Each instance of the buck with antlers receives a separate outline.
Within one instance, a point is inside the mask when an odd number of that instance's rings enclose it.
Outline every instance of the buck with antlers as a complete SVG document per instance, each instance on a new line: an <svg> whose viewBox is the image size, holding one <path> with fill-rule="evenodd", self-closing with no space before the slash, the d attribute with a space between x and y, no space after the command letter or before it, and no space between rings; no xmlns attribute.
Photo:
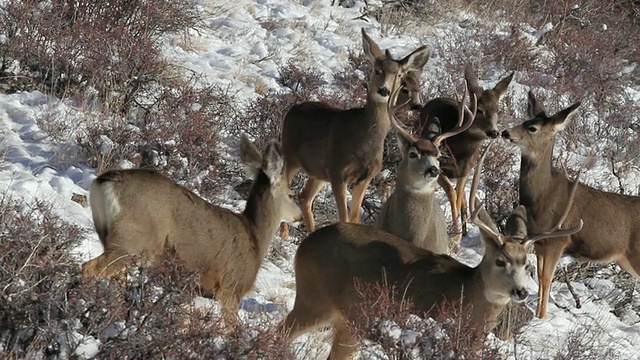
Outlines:
<svg viewBox="0 0 640 360"><path fill-rule="evenodd" d="M537 317L545 317L547 313L548 301L552 279L558 262L563 253L583 260L602 262L615 262L622 268L637 278L640 274L640 197L604 192L579 183L575 198L575 204L568 215L567 222L574 223L579 219L584 219L585 225L582 231L572 235L536 242L535 247L537 258L537 264L539 293ZM569 196L572 185L565 174L558 172L552 165L553 149L557 133L563 130L569 121L569 116L579 107L580 101L551 116L547 115L543 106L530 90L528 111L530 119L517 126L505 130L501 136L517 145L521 151L521 163L519 185L520 203L527 208L528 232L535 232L553 222L558 216L560 209Z"/></svg>
<svg viewBox="0 0 640 360"><path fill-rule="evenodd" d="M563 218L552 231L521 242L495 232L495 225L482 222L478 216L482 204L477 204L478 208L472 211L472 221L479 226L486 248L485 253L479 265L473 268L458 262L451 256L435 254L388 233L365 225L345 223L334 224L317 230L301 242L295 258L296 286L297 290L294 308L281 326L293 337L329 323L334 326L334 337L329 359L347 359L355 351L356 341L349 328L349 323L356 323L360 319L364 298L355 285L357 281L385 286L408 284L400 290L403 296L413 303L416 311L429 313L437 310L445 304L460 305L469 312L472 323L468 325L483 332L492 328L499 313L510 300L522 301L529 295L524 287L526 276L525 266L528 245L543 238L573 234L580 230L581 225L569 230L560 230ZM477 169L470 197L475 199L479 173ZM571 208L571 199L567 199L566 210ZM481 160L478 163L478 169L483 165ZM477 202L469 200L473 206Z"/></svg>
<svg viewBox="0 0 640 360"><path fill-rule="evenodd" d="M394 125L398 130L397 138L402 158L398 166L395 190L386 201L375 223L376 227L409 241L422 248L438 253L446 253L449 245L446 219L435 194L440 168L439 162L440 154L439 145L446 139L466 130L470 126L474 118L473 114L465 115L465 111L469 111L464 105L465 95L459 103L459 121L456 127L449 132L440 134L430 139L417 139L410 133L404 130L394 116L395 109L391 108L390 104L397 103L399 88L392 95L389 104L389 114ZM476 96L471 95L473 104Z"/></svg>
<svg viewBox="0 0 640 360"><path fill-rule="evenodd" d="M442 158L441 163L443 176L438 179L439 184L443 187L451 205L453 225L453 231L460 234L457 238L458 242L462 235L466 233L467 211L467 206L464 195L467 180L472 170L482 144L485 139L498 137L498 118L499 100L501 96L505 92L513 77L513 72L501 80L491 89L484 89L479 85L477 74L471 65L467 64L465 68L465 77L469 92L477 97L477 108L471 110L475 117L471 126L465 131L446 140L443 144L450 154L449 158ZM426 103L420 112L420 123L423 129L422 137L427 137L429 133L429 125L434 122L438 122L444 132L449 131L454 128L458 121L459 105L455 98L435 98ZM450 179L457 179L455 191ZM461 235L459 225L459 213L462 226Z"/></svg>
<svg viewBox="0 0 640 360"><path fill-rule="evenodd" d="M229 315L236 313L240 299L253 286L258 270L280 222L299 220L302 216L284 175L284 164L279 143L270 143L261 154L249 140L243 135L240 148L242 160L254 169L257 175L247 201L244 212L240 214L213 205L156 171L144 169L118 170L108 171L96 178L91 187L90 202L95 228L104 247L104 253L82 265L83 276L112 275L126 267L129 255L144 255L152 261L170 252L185 262L188 268L201 272L201 287L205 295L215 295Z"/></svg>
<svg viewBox="0 0 640 360"><path fill-rule="evenodd" d="M340 222L358 222L361 204L367 187L373 177L380 171L382 164L384 140L391 126L387 107L390 96L395 89L400 86L401 80L407 72L420 70L427 62L429 53L426 47L420 47L401 60L394 60L386 56L375 42L362 29L363 49L374 68L369 80L366 104L364 108L337 109L325 103L317 102L306 102L293 106L286 115L282 127L282 142L285 158L287 180L291 180L300 168L308 175L308 181L299 195L299 199L308 232L315 231L315 226L312 209L314 198L326 183L330 183L336 200ZM347 214L347 187L352 186L351 215Z"/></svg>

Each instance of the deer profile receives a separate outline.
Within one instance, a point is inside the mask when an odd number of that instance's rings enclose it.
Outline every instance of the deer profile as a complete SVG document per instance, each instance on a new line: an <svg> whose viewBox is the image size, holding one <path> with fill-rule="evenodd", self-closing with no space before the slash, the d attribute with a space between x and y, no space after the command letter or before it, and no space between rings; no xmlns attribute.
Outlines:
<svg viewBox="0 0 640 360"><path fill-rule="evenodd" d="M256 172L256 177L242 214L213 205L156 171L145 169L115 170L107 171L95 179L91 187L90 202L95 228L104 247L104 254L82 264L83 276L110 276L122 270L128 263L127 257L131 255L142 255L153 261L163 256L167 250L184 261L187 267L201 273L201 288L205 296L215 295L228 313L235 313L242 296L251 289L264 256L281 221L293 221L302 217L299 207L295 202L284 173L284 163L280 146L276 142L269 143L261 154L247 138L242 135L240 150L242 161Z"/></svg>
<svg viewBox="0 0 640 360"><path fill-rule="evenodd" d="M421 69L428 60L429 52L425 46L419 48L400 60L394 60L387 57L362 28L363 51L374 67L369 80L366 104L363 108L338 109L321 102L306 102L293 106L286 114L283 123L281 136L286 168L285 173L289 182L301 168L308 176L308 181L299 195L299 199L307 230L313 233L315 226L312 209L315 196L326 183L330 183L337 203L339 221L359 222L360 207L367 187L373 177L380 171L382 164L384 140L391 126L387 106L391 93L401 85L402 78L409 72ZM352 185L352 203L350 216L347 209L347 189Z"/></svg>
<svg viewBox="0 0 640 360"><path fill-rule="evenodd" d="M581 225L573 229L561 230L561 222L553 230L522 242L500 234L495 229L495 225L482 222L477 215L483 204L470 200L470 204L479 206L472 209L472 221L479 226L486 250L480 264L474 268L467 266L446 255L436 254L386 232L362 224L340 223L321 228L304 239L299 246L295 259L296 295L294 307L281 326L292 338L318 327L330 324L334 327L334 337L329 359L348 359L355 350L357 342L350 330L348 323L357 323L364 300L354 285L356 281L372 284L398 284L409 283L402 290L403 296L409 298L417 310L432 315L443 304L461 302L464 309L471 312L471 326L488 332L495 324L497 316L509 301L524 301L528 295L525 285L526 275L525 266L528 245L539 239L573 233L579 230ZM474 200L480 171L476 170L470 198ZM481 160L478 163L478 169L483 165ZM571 207L570 199L566 208Z"/></svg>
<svg viewBox="0 0 640 360"><path fill-rule="evenodd" d="M640 274L640 197L607 192L595 189L583 184L578 184L573 207L567 216L567 222L574 223L580 219L584 219L584 228L579 232L568 236L536 242L537 269L539 293L537 316L541 318L546 316L552 279L559 259L564 253L583 260L601 262L615 262L623 269L637 278ZM503 132L502 136L520 148L521 160L519 187L520 204L525 207L529 232L535 232L553 222L558 218L562 205L569 196L569 189L573 186L567 176L554 168L552 164L554 144L557 134L565 128L569 121L570 116L580 105L579 101L551 116L547 115L543 105L537 101L531 90L529 94L528 111L530 119Z"/></svg>
<svg viewBox="0 0 640 360"><path fill-rule="evenodd" d="M443 175L438 180L445 191L451 206L454 233L459 233L458 240L466 233L467 211L467 206L464 195L467 180L477 158L483 141L488 138L495 138L499 136L498 125L499 100L506 90L513 77L513 72L501 80L492 89L484 89L479 85L477 74L471 65L467 64L465 68L465 77L469 92L477 97L477 109L471 109L475 116L472 125L465 131L449 139L443 144L450 154L450 156L441 160L442 171ZM458 121L457 117L459 104L454 98L443 97L428 101L420 111L420 123L423 129L422 137L428 137L429 125L435 121L439 123L443 131L448 131L453 128ZM455 189L449 179L458 179ZM462 229L458 227L460 214Z"/></svg>
<svg viewBox="0 0 640 360"><path fill-rule="evenodd" d="M397 139L402 158L398 165L396 186L393 192L384 204L374 226L409 241L422 248L438 253L446 253L449 245L446 219L436 197L437 179L441 172L439 162L440 153L439 146L444 140L466 130L470 126L474 116L465 116L469 111L464 104L465 95L459 105L459 121L456 127L446 133L440 133L439 128L434 131L440 134L426 139L417 139L410 133L395 125L400 123L394 118L395 110L389 106L389 111L394 127L398 128ZM397 89L389 104L394 103L402 104ZM472 104L475 98L472 94ZM462 123L466 119L468 123Z"/></svg>

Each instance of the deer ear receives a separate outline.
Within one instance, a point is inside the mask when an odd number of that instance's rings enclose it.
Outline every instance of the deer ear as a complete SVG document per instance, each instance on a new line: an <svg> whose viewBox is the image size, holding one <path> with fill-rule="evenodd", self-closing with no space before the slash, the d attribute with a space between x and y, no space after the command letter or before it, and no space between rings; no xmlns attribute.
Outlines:
<svg viewBox="0 0 640 360"><path fill-rule="evenodd" d="M368 36L363 27L360 32L362 32L363 48L365 54L373 65L377 59L381 59L386 57L378 45Z"/></svg>
<svg viewBox="0 0 640 360"><path fill-rule="evenodd" d="M421 70L427 62L429 58L430 53L426 46L423 46L415 50L400 61L403 67L406 72L417 71Z"/></svg>
<svg viewBox="0 0 640 360"><path fill-rule="evenodd" d="M262 156L257 148L254 143L249 140L246 135L242 134L240 138L240 157L243 163L248 166L255 176L259 171L262 167Z"/></svg>
<svg viewBox="0 0 640 360"><path fill-rule="evenodd" d="M262 159L262 168L265 173L273 183L280 181L284 168L284 161L279 143L272 141L265 148L263 152Z"/></svg>
<svg viewBox="0 0 640 360"><path fill-rule="evenodd" d="M507 219L505 225L505 234L512 237L520 239L525 239L528 233L527 230L527 225L526 221L527 217L527 213L526 208L522 205L520 205L513 210Z"/></svg>
<svg viewBox="0 0 640 360"><path fill-rule="evenodd" d="M514 75L513 71L511 74L501 80L494 86L493 90L498 96L498 97L502 95L506 90L508 86L512 80Z"/></svg>
<svg viewBox="0 0 640 360"><path fill-rule="evenodd" d="M536 98L531 89L530 91L529 89L528 96L527 112L530 119L537 118L547 118L546 112L543 105Z"/></svg>
<svg viewBox="0 0 640 360"><path fill-rule="evenodd" d="M440 135L442 131L442 129L440 121L438 117L432 117L434 118L427 119L427 123L425 125L425 129L423 132L423 137L429 140L433 140L436 136Z"/></svg>
<svg viewBox="0 0 640 360"><path fill-rule="evenodd" d="M477 75L473 67L469 62L465 66L465 79L467 82L467 87L470 93L474 94L478 99L482 95L483 89L479 86L478 79Z"/></svg>
<svg viewBox="0 0 640 360"><path fill-rule="evenodd" d="M385 55L387 58L388 59L393 60L392 54L391 54L389 49L385 49Z"/></svg>
<svg viewBox="0 0 640 360"><path fill-rule="evenodd" d="M404 136L401 132L397 132L396 135L397 140L399 149L402 156L406 156L405 155L407 151L408 147L412 145L412 142Z"/></svg>
<svg viewBox="0 0 640 360"><path fill-rule="evenodd" d="M554 127L555 131L561 131L565 128L568 123L571 116L574 112L581 104L581 102L576 102L567 108L560 111L551 117L549 120Z"/></svg>

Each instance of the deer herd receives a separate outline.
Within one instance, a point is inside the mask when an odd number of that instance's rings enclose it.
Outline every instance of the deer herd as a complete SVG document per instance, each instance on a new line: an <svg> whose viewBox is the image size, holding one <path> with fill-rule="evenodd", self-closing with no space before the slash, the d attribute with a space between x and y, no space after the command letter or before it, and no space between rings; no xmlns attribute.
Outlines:
<svg viewBox="0 0 640 360"><path fill-rule="evenodd" d="M550 287L556 266L563 253L589 261L614 262L637 278L640 274L640 197L604 192L582 184L552 166L553 149L557 133L563 129L580 102L549 116L530 90L528 102L528 121L500 132L497 116L499 99L513 79L513 72L489 89L482 89L472 66L465 67L465 86L463 98L435 98L420 108L419 85L423 66L428 62L429 52L424 45L398 61L384 51L362 30L362 48L372 67L365 106L361 108L338 109L321 102L303 102L292 107L284 117L280 142L271 141L261 153L244 135L240 140L240 159L255 171L255 180L242 215L214 205L152 169L109 170L94 180L90 193L90 203L95 227L105 253L82 265L84 277L115 275L123 269L132 255L142 255L151 261L172 254L183 260L187 267L200 273L202 295L214 296L232 318L236 316L240 300L252 287L265 254L281 223L303 220L309 234L299 245L295 259L296 297L294 307L280 326L291 338L324 325L332 325L335 331L329 359L348 359L357 347L351 324L358 322L364 299L355 284L406 284L403 292L421 313L433 314L445 303L456 303L468 310L470 325L487 332L493 328L500 312L511 300L521 302L527 298L525 265L528 252L533 245L537 259L538 295L537 317L546 317ZM485 140L500 137L520 147L519 206L512 212L503 235L475 196L488 146L481 152ZM382 168L385 137L394 128L402 158L398 165L396 185L373 225L359 224L360 207L369 184ZM461 263L446 253L455 253L466 228L468 211L471 222L478 227L486 250L479 265L473 268ZM339 223L316 229L313 213L313 200L326 183L330 183L337 205ZM395 113L408 104L420 111L420 131L417 137L396 119ZM454 236L448 237L446 217L435 196L440 184L451 205ZM308 181L298 196L299 208L288 184L300 169L307 175ZM465 199L465 185L475 166L469 198ZM350 214L347 205L347 192L350 187L352 196Z"/></svg>

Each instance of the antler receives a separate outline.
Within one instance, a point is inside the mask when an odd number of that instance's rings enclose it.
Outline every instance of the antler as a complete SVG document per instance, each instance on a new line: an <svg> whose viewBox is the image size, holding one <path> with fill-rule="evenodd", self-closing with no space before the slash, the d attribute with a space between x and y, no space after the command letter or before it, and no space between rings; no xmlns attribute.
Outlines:
<svg viewBox="0 0 640 360"><path fill-rule="evenodd" d="M495 238L499 238L500 234L494 230L491 226L485 223L478 218L478 215L483 205L481 201L476 198L476 194L479 182L481 168L482 168L484 160L492 143L490 142L485 148L482 153L476 164L476 167L473 178L469 198L469 204L471 211L471 219L473 223L481 229L488 233L492 234Z"/></svg>
<svg viewBox="0 0 640 360"><path fill-rule="evenodd" d="M559 237L572 235L578 232L582 229L583 225L583 221L581 218L578 225L572 228L568 229L562 229L563 222L565 221L571 209L575 196L576 191L578 187L580 173L579 171L574 180L569 196L566 207L564 211L557 224L551 229L541 234L531 237L527 237L527 243L529 243L548 238L555 237ZM566 168L563 165L563 169L566 177L569 178Z"/></svg>
<svg viewBox="0 0 640 360"><path fill-rule="evenodd" d="M407 139L413 142L418 141L410 132L405 129L395 117L395 112L406 105L412 100L410 99L401 104L396 104L399 94L403 86L401 85L396 86L388 100L387 105L387 109L389 116L391 124L397 131Z"/></svg>
<svg viewBox="0 0 640 360"><path fill-rule="evenodd" d="M475 118L477 110L477 98L475 94L470 94L470 100L472 104L473 112L464 104L468 90L467 87L467 82L465 79L465 89L462 98L459 102L459 117L458 122L454 128L450 131L439 135L434 138L432 142L438 148L440 144L443 140L458 134L468 129L472 124ZM467 123L464 122L466 113L469 117Z"/></svg>

